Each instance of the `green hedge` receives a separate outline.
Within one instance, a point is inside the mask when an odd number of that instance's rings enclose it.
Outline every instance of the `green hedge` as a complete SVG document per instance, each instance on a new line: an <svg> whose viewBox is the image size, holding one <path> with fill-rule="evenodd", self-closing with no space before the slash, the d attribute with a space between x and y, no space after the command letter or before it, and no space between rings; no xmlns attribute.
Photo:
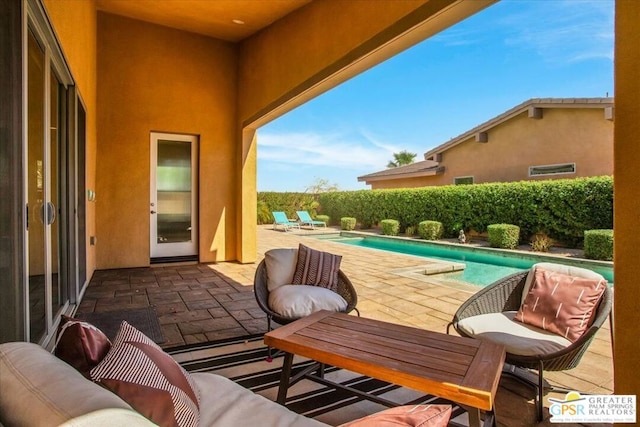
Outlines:
<svg viewBox="0 0 640 427"><path fill-rule="evenodd" d="M492 247L507 249L514 249L518 246L520 234L520 229L518 226L510 224L492 224L487 227L489 245Z"/></svg>
<svg viewBox="0 0 640 427"><path fill-rule="evenodd" d="M420 238L430 240L437 240L442 237L444 228L442 223L437 221L423 221L418 224L418 234Z"/></svg>
<svg viewBox="0 0 640 427"><path fill-rule="evenodd" d="M602 229L600 230L586 230L584 233L584 255L586 258L600 260L613 261L613 250L614 238L612 229Z"/></svg>
<svg viewBox="0 0 640 427"><path fill-rule="evenodd" d="M399 233L399 223L397 220L391 219L386 219L381 221L381 226L382 234L384 235L397 236Z"/></svg>
<svg viewBox="0 0 640 427"><path fill-rule="evenodd" d="M345 191L318 194L319 210L332 218L357 217L363 229L368 228L384 219L392 218L399 221L401 231L427 218L443 223L445 236L456 238L460 229L485 232L490 224L503 223L519 225L523 239L539 232L543 233L574 248L583 242L584 230L613 228L613 178L606 176L560 180L532 181L455 186L426 187L411 189Z"/></svg>

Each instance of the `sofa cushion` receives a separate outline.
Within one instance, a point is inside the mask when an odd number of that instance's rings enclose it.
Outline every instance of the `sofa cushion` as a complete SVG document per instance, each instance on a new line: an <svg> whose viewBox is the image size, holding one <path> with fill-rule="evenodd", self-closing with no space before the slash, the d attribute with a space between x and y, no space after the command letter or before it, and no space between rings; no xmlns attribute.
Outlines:
<svg viewBox="0 0 640 427"><path fill-rule="evenodd" d="M341 425L338 427L443 427L447 426L452 410L451 405L406 405L388 409L356 420Z"/></svg>
<svg viewBox="0 0 640 427"><path fill-rule="evenodd" d="M156 425L140 414L132 410L128 410L117 408L109 408L91 412L69 420L58 427L111 427L115 426L138 427L152 427Z"/></svg>
<svg viewBox="0 0 640 427"><path fill-rule="evenodd" d="M577 277L551 271L538 267L535 271L535 278L524 301L516 315L515 320L558 334L574 342L585 332L590 325L598 303L604 292L607 285L605 280L601 278L591 279Z"/></svg>
<svg viewBox="0 0 640 427"><path fill-rule="evenodd" d="M338 255L312 249L302 244L299 244L298 253L298 257L294 274L292 284L312 285L326 288L336 292L338 287L338 274L342 257Z"/></svg>
<svg viewBox="0 0 640 427"><path fill-rule="evenodd" d="M298 414L275 402L253 392L224 377L210 373L192 373L192 378L198 390L200 396L201 426L245 426L278 427L282 426L293 427L327 427L327 425L315 420Z"/></svg>
<svg viewBox="0 0 640 427"><path fill-rule="evenodd" d="M267 289L271 292L281 285L292 283L297 261L298 251L296 248L277 248L265 252L265 260L267 275Z"/></svg>
<svg viewBox="0 0 640 427"><path fill-rule="evenodd" d="M36 344L23 342L14 342L0 344L0 424L9 425L18 425L57 426L68 420L92 411L109 408L119 408L131 410L131 406L111 392L88 380L75 369Z"/></svg>
<svg viewBox="0 0 640 427"><path fill-rule="evenodd" d="M197 426L199 417L198 398L193 384L188 373L172 358L140 331L123 321L109 352L100 364L90 371L91 378L118 395L140 413L154 422L161 425Z"/></svg>
<svg viewBox="0 0 640 427"><path fill-rule="evenodd" d="M63 315L57 333L57 337L54 352L55 355L75 368L88 378L89 376L89 371L99 363L106 355L111 347L111 343L107 336L95 326L87 322Z"/></svg>
<svg viewBox="0 0 640 427"><path fill-rule="evenodd" d="M507 353L526 356L531 356L555 353L571 345L571 341L558 335L514 320L517 311L483 314L462 319L457 325L460 331L471 337L488 340L505 346Z"/></svg>
<svg viewBox="0 0 640 427"><path fill-rule="evenodd" d="M346 310L348 303L337 293L322 287L306 285L284 285L279 287L269 294L269 307L275 312L286 318L295 319L307 316L320 310L328 310L337 312Z"/></svg>

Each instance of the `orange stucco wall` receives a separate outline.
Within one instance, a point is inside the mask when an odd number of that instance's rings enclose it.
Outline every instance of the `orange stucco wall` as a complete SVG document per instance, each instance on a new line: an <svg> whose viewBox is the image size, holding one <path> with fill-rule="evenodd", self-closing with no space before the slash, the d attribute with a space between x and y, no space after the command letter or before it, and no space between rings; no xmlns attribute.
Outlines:
<svg viewBox="0 0 640 427"><path fill-rule="evenodd" d="M85 105L87 115L86 120L86 189L95 189L96 167L97 120L96 73L96 36L97 20L94 0L80 2L73 0L44 0L45 6L63 50L66 59L76 84L77 90ZM86 210L86 218L87 236L78 236L86 239L87 255L87 275L91 276L97 265L95 247L89 245L89 236L96 235L96 212L94 203L87 203Z"/></svg>
<svg viewBox="0 0 640 427"><path fill-rule="evenodd" d="M456 177L473 176L474 183L505 182L528 180L559 179L592 176L609 175L613 174L613 122L604 118L604 110L600 108L587 109L557 108L544 109L542 120L529 118L525 112L489 130L487 143L477 143L473 137L443 152L440 164L446 168L444 174L420 178L412 178L372 182L372 188L396 188L453 184ZM576 173L529 177L528 172L530 166L541 166L564 163L576 163Z"/></svg>
<svg viewBox="0 0 640 427"><path fill-rule="evenodd" d="M198 35L113 15L98 13L98 157L96 190L98 267L105 268L149 265L150 254L149 240L150 230L150 131L195 134L199 136L199 255L201 261L235 260L236 246L235 202L238 189L235 172L237 166L236 101L236 50L233 44Z"/></svg>
<svg viewBox="0 0 640 427"><path fill-rule="evenodd" d="M640 310L638 310L638 247L637 236L640 207L640 182L637 171L640 164L640 148L638 144L638 136L640 132L640 110L638 106L638 100L640 96L640 81L637 77L637 71L640 67L640 52L637 47L640 43L640 2L628 0L617 0L616 4L615 83L615 113L614 150L615 154L614 207L615 240L614 245L614 267L615 281L614 304L615 321L614 332L615 349L614 358L614 393L619 394L640 394L640 378L637 361L640 350L639 328L640 322Z"/></svg>

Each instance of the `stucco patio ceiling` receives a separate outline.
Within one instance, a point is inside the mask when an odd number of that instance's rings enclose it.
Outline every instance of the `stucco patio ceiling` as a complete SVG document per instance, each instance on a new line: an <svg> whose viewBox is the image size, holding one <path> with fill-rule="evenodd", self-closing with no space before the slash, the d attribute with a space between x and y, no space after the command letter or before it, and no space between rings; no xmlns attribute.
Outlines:
<svg viewBox="0 0 640 427"><path fill-rule="evenodd" d="M213 1L193 0L138 0L134 1L120 0L97 0L97 8L101 11L153 23L229 41L236 42L250 36L297 9L309 3L312 0L272 0L266 1L244 0L217 0Z"/></svg>

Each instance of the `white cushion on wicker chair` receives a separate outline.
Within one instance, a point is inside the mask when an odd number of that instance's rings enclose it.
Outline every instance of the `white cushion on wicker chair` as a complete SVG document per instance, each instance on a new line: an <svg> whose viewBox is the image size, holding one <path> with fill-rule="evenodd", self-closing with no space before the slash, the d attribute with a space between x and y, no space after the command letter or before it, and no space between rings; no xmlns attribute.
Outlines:
<svg viewBox="0 0 640 427"><path fill-rule="evenodd" d="M341 311L346 310L348 303L337 293L323 287L306 285L294 285L288 284L278 287L269 293L269 306L273 311L286 318L299 318L307 316L320 310Z"/></svg>
<svg viewBox="0 0 640 427"><path fill-rule="evenodd" d="M265 252L265 261L267 273L267 289L271 292L280 286L292 283L298 258L298 248L277 248Z"/></svg>
<svg viewBox="0 0 640 427"><path fill-rule="evenodd" d="M516 310L507 312L484 314L465 318L458 322L458 329L470 336L480 340L484 339L504 345L508 353L525 356L539 356L545 354L550 354L561 350L571 345L570 341L559 335L513 320L516 314Z"/></svg>

